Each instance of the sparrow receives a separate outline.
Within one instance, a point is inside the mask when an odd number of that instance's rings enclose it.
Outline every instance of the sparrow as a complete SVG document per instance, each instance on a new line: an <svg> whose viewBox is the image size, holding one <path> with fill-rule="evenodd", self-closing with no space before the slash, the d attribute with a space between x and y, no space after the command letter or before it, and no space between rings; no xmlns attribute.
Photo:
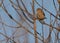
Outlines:
<svg viewBox="0 0 60 43"><path fill-rule="evenodd" d="M36 12L38 13L36 15L38 20L42 23L44 22L44 19L46 19L45 15L41 8L37 8Z"/></svg>

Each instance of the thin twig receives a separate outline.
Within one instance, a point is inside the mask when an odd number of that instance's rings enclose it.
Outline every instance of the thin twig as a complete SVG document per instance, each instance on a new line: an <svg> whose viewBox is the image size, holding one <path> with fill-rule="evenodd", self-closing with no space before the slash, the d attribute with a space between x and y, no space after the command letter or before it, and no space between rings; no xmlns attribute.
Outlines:
<svg viewBox="0 0 60 43"><path fill-rule="evenodd" d="M56 5L54 0L53 1L53 3L56 11L57 13L57 10Z"/></svg>

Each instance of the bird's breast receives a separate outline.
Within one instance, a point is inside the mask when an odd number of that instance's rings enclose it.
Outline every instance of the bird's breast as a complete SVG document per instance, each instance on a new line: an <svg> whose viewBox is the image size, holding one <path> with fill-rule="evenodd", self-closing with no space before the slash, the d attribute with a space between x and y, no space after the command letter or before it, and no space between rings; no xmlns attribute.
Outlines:
<svg viewBox="0 0 60 43"><path fill-rule="evenodd" d="M45 15L44 17L43 13L39 13L37 17L39 18L37 19L44 19Z"/></svg>

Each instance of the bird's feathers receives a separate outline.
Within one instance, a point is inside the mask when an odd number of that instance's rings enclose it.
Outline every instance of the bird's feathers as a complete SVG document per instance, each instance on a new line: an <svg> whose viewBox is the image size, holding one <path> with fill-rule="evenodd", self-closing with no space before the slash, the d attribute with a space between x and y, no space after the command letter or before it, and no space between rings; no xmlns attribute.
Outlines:
<svg viewBox="0 0 60 43"><path fill-rule="evenodd" d="M38 8L37 11L37 17L39 20L43 20L46 19L44 12L43 13L42 9Z"/></svg>
<svg viewBox="0 0 60 43"><path fill-rule="evenodd" d="M37 8L36 12L37 12L36 16L37 14L37 19L38 19L40 23L45 23L44 20L45 19L46 19L45 15L41 8Z"/></svg>

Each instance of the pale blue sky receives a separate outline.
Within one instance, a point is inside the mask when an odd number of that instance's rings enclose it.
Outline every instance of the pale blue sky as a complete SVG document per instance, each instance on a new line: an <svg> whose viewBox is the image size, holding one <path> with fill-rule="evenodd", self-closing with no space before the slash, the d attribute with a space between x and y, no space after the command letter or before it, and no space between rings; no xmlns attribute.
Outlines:
<svg viewBox="0 0 60 43"><path fill-rule="evenodd" d="M14 18L19 21L18 17L19 19L19 17L16 12L12 7L9 1L10 0L4 0L4 3L6 4L4 4L6 7L8 11L13 17ZM6 24L16 26L16 22L15 24L6 14L0 6L0 14L3 20ZM55 15L56 15L56 12L53 4L53 0L44 0L44 8L46 8L47 9ZM31 0L24 0L24 2L26 6L26 7L28 10L28 11L32 13L31 8L31 3L30 5ZM41 26L41 25L38 20L36 22L37 26L37 30L40 34L42 32L41 29L42 31ZM50 19L49 16L50 18L50 16L48 12L44 11L45 14L47 18L45 21L45 22L49 24L50 22L49 23ZM47 37L49 32L49 31L48 27L44 25L44 29L45 27L44 31L45 37ZM11 35L12 31L10 28L11 27L5 27L6 29L6 31L9 37ZM32 43L30 42L34 43L34 38L30 33L29 36L29 43ZM38 1L40 5L42 5L42 1L40 0L36 0ZM35 2L35 10L39 7ZM55 0L56 6L58 9L58 5L57 0ZM52 31L52 36L54 37L54 33ZM2 28L0 31L1 32L3 32ZM52 19L54 19L53 16ZM0 28L1 28L1 27L0 26ZM32 32L33 32L33 31L32 30ZM0 38L1 38L1 37L0 36ZM54 39L55 38L53 38L53 39Z"/></svg>

